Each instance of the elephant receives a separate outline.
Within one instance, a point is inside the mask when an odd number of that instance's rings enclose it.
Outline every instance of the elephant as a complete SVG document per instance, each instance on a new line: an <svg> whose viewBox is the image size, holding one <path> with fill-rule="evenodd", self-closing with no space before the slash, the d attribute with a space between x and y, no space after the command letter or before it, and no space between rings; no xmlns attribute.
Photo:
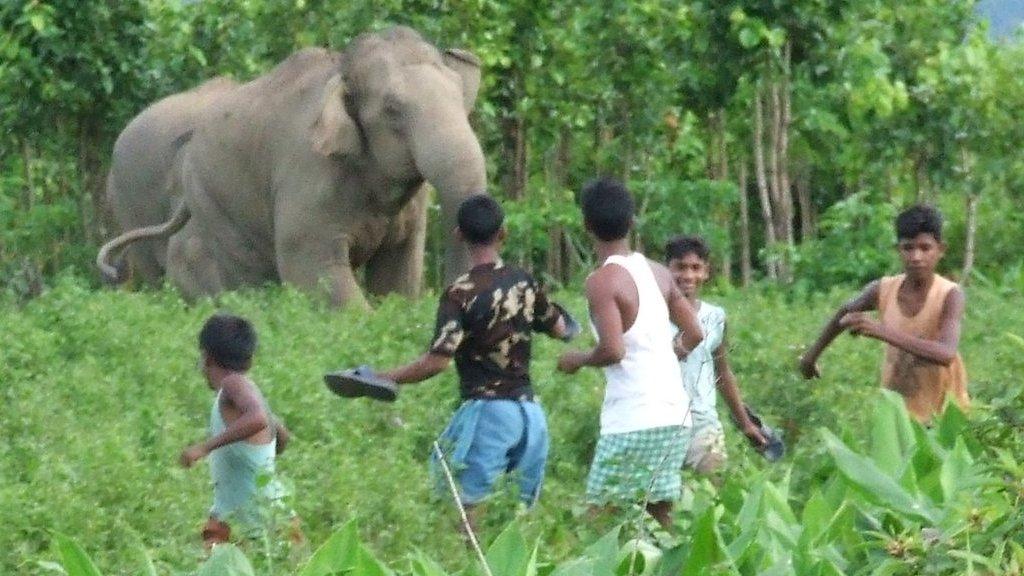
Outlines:
<svg viewBox="0 0 1024 576"><path fill-rule="evenodd" d="M226 77L216 77L191 90L166 97L147 108L130 122L116 140L113 151L113 158L106 182L106 201L118 225L125 230L154 226L168 220L175 206L182 200L175 179L175 166L180 157L179 152L194 130L196 112L202 109L213 99L237 87L237 83ZM167 239L157 237L138 241L126 253L134 277L151 286L159 285L166 269Z"/></svg>
<svg viewBox="0 0 1024 576"><path fill-rule="evenodd" d="M137 241L167 241L162 260L154 247L135 253L132 263L145 262L143 274L163 270L188 299L278 280L309 290L326 289L333 305L368 305L357 279L357 269L364 269L366 288L372 294L395 292L416 296L422 280L429 184L438 192L443 230L453 231L459 204L468 196L485 192L486 174L482 150L468 120L480 86L480 62L473 54L459 49L439 50L410 28L397 27L356 37L340 54L321 48L301 49L263 76L196 100L190 122L182 121L185 132L152 131L159 160L148 159L168 171L163 181L146 174L148 188L129 201L126 194L111 195L115 213L128 231L104 245L96 258L104 278L116 282L125 278L111 261L116 252ZM445 246L445 277L450 281L469 268L468 251L449 233ZM111 175L145 171L145 162L116 150ZM124 132L148 114L158 114L161 102L141 114ZM181 198L172 210L162 211L178 194ZM166 220L155 225L151 216L162 213Z"/></svg>

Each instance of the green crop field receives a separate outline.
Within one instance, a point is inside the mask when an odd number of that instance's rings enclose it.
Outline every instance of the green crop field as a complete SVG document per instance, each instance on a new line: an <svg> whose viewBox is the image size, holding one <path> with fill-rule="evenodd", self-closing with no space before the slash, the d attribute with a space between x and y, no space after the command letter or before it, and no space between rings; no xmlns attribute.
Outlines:
<svg viewBox="0 0 1024 576"><path fill-rule="evenodd" d="M190 574L205 557L197 535L212 497L206 464L185 471L176 464L180 449L204 436L212 395L197 370L196 332L207 315L221 308L252 318L262 340L252 374L296 438L278 463L309 543L295 548L277 537L241 545L258 574L328 574L305 565L317 547L355 519L358 540L395 571L428 574L479 568L455 531L457 516L450 499L433 496L427 482L426 454L457 402L454 369L426 383L405 389L395 404L335 398L320 383L323 371L360 363L387 366L420 353L430 338L434 300L385 299L372 314L334 311L284 288L225 295L220 301L186 305L173 292L139 293L95 291L67 278L48 293L24 305L5 301L0 326L0 432L0 574L54 574L61 562L75 576L55 534L73 538L104 574ZM800 300L771 290L731 291L709 296L729 311L733 365L748 401L786 432L790 453L772 466L741 444L738 432L728 427L730 464L722 487L689 475L675 533L648 536L666 550L658 569L677 574L685 559L688 573L759 574L769 573L1010 574L1023 562L1024 399L1018 394L1024 359L1021 298L980 289L970 291L962 345L976 405L967 419L951 413L934 429L925 432L877 390L880 344L844 336L822 359L823 380L807 383L793 371L797 356L845 293ZM613 524L588 521L582 496L586 471L596 438L603 379L593 369L571 377L554 372L555 357L566 344L539 338L532 372L550 420L553 446L544 493L537 511L519 518L510 495L501 493L490 507L481 537L489 543L514 519L498 553L539 542L535 562L496 569L495 574L603 573L592 546ZM624 512L620 540L636 537L635 513ZM585 304L575 292L560 298L582 318Z"/></svg>

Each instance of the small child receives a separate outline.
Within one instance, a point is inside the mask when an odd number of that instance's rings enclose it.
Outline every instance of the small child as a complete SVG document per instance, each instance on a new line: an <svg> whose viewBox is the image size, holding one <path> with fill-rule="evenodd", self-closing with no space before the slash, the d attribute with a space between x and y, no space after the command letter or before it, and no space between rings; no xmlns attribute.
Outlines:
<svg viewBox="0 0 1024 576"><path fill-rule="evenodd" d="M466 508L471 528L475 530L483 505L501 474L517 472L520 501L528 507L536 503L540 493L549 447L549 438L545 413L536 399L529 371L533 332L538 331L557 338L568 337L567 318L528 271L501 261L500 251L506 236L502 207L491 197L480 193L465 199L458 210L456 236L468 246L472 268L444 290L438 306L434 336L428 351L409 364L377 374L399 384L419 383L443 371L454 357L459 379L461 402L439 442L455 472L461 504Z"/></svg>
<svg viewBox="0 0 1024 576"><path fill-rule="evenodd" d="M587 482L587 500L593 510L647 501L646 510L665 528L671 527L673 502L681 496L680 472L687 450L690 399L684 389L677 355L693 349L703 338L693 310L675 284L669 270L632 249L628 240L634 217L634 201L626 186L612 178L601 178L585 185L581 201L585 227L591 236L600 265L586 280L586 294L592 323L598 342L591 351L568 351L559 358L558 369L571 375L584 366L603 367L607 384L600 419L600 434ZM673 323L680 328L675 338L678 352L673 350Z"/></svg>
<svg viewBox="0 0 1024 576"><path fill-rule="evenodd" d="M936 268L946 249L942 236L942 217L938 209L918 204L899 214L895 221L897 248L904 270L903 274L885 277L869 283L857 297L841 306L822 331L818 339L800 360L801 374L808 379L821 377L816 363L819 356L838 334L845 330L885 342L886 347L882 371L882 385L903 395L907 409L914 418L926 424L942 409L948 395L963 409L969 405L966 370L957 350L965 304L964 292L957 284L937 274ZM876 320L865 312L878 309L880 318Z"/></svg>
<svg viewBox="0 0 1024 576"><path fill-rule="evenodd" d="M686 466L702 474L709 475L721 469L726 460L724 432L716 410L717 390L725 399L737 425L756 448L763 449L768 442L747 414L733 373L727 359L726 318L725 311L721 308L700 300L700 290L710 276L709 249L703 238L696 236L680 236L669 241L665 247L666 263L678 287L696 312L705 339L682 361L684 386L691 399L691 412L693 419L693 431L686 457Z"/></svg>
<svg viewBox="0 0 1024 576"><path fill-rule="evenodd" d="M217 314L207 320L199 335L200 361L199 366L210 388L217 392L211 411L210 436L206 441L187 447L180 455L180 464L187 469L204 457L209 456L211 473L214 485L214 503L202 532L203 543L208 547L228 541L232 532L227 520L240 524L247 530L260 529L262 521L258 500L273 502L282 496L283 490L274 477L275 456L284 451L290 434L282 423L273 418L260 391L247 375L257 343L256 335L249 321L236 316Z"/></svg>

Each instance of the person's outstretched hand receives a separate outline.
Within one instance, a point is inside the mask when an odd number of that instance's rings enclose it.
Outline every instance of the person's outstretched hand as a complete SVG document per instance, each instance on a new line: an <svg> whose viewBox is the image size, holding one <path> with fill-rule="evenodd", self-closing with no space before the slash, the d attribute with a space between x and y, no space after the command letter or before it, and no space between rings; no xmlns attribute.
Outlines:
<svg viewBox="0 0 1024 576"><path fill-rule="evenodd" d="M768 442L758 427L751 423L742 430L744 434L755 449L761 452L768 446Z"/></svg>
<svg viewBox="0 0 1024 576"><path fill-rule="evenodd" d="M799 370L804 379L812 379L822 377L816 363L816 359L806 354L799 359Z"/></svg>
<svg viewBox="0 0 1024 576"><path fill-rule="evenodd" d="M189 468L197 462L209 454L209 452L203 444L195 444L185 449L181 454L179 458L179 462L183 468Z"/></svg>
<svg viewBox="0 0 1024 576"><path fill-rule="evenodd" d="M562 372L568 374L575 374L583 365L583 360L585 353L578 351L569 351L562 354L558 360L557 369Z"/></svg>

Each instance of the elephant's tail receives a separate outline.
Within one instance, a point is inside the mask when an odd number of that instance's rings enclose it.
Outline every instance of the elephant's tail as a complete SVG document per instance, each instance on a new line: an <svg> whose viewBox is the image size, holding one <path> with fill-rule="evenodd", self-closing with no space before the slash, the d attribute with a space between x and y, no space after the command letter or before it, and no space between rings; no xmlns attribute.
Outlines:
<svg viewBox="0 0 1024 576"><path fill-rule="evenodd" d="M178 232L188 221L191 215L187 204L182 201L169 220L161 224L134 229L126 232L108 242L101 247L97 256L96 263L104 280L111 284L120 284L127 280L128 276L124 262L119 260L115 265L110 263L111 256L130 244L139 240L155 238L166 238Z"/></svg>

